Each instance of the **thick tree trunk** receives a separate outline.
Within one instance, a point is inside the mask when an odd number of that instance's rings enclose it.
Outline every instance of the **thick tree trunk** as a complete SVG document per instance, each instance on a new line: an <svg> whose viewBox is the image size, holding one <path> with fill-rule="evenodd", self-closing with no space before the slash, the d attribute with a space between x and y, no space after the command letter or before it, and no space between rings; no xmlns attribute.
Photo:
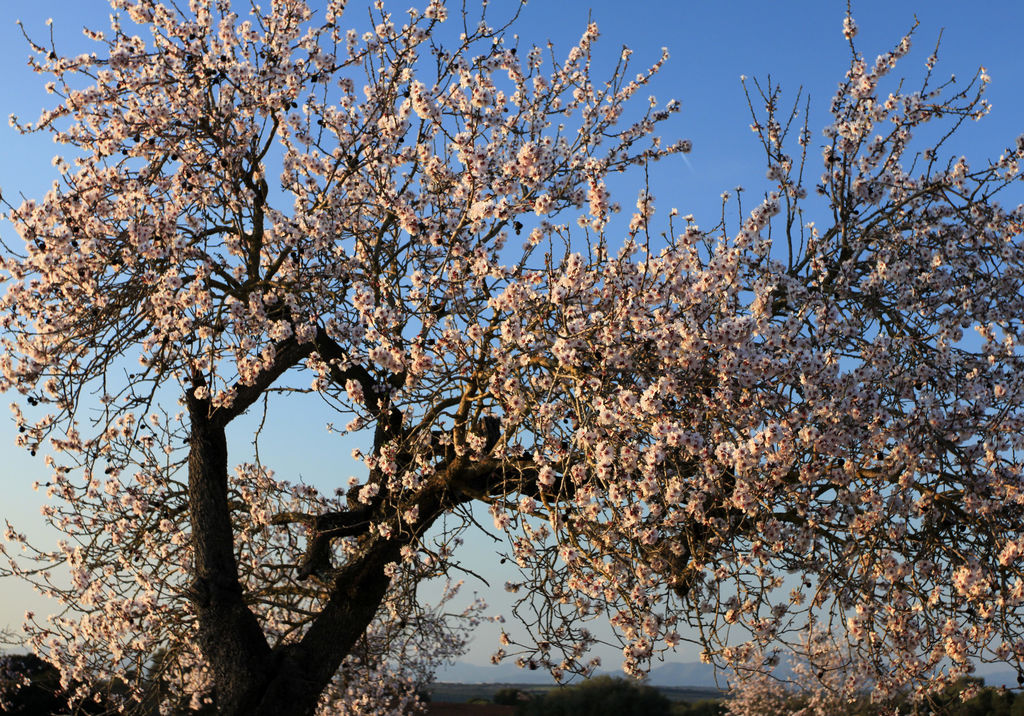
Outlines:
<svg viewBox="0 0 1024 716"><path fill-rule="evenodd" d="M255 706L254 686L265 682L269 674L271 651L257 619L244 603L234 551L234 540L228 503L227 447L224 426L210 419L207 401L197 399L190 390L188 401L191 423L190 451L188 464L190 516L194 549L193 580L191 598L196 611L200 646L213 672L218 711L227 714L250 714Z"/></svg>
<svg viewBox="0 0 1024 716"><path fill-rule="evenodd" d="M400 543L381 539L360 558L346 567L338 576L327 604L298 643L271 650L258 620L245 603L238 574L228 498L227 446L224 423L210 415L208 401L196 399L192 390L188 395L191 429L189 463L189 507L195 555L191 598L196 611L200 646L213 672L217 713L233 716L312 716L322 693L372 620L391 582L385 573L385 565L399 559Z"/></svg>
<svg viewBox="0 0 1024 716"><path fill-rule="evenodd" d="M254 716L312 716L320 697L340 667L341 663L365 632L385 596L390 580L385 573L385 565L399 558L399 543L381 541L360 559L346 567L338 577L330 599L311 625L301 641L282 650L278 656L271 679L264 685L261 701L251 712Z"/></svg>
<svg viewBox="0 0 1024 716"><path fill-rule="evenodd" d="M389 563L399 561L401 547L412 538L407 532L402 540L377 538L366 545L366 551L336 574L328 601L299 642L271 649L258 619L246 605L235 559L234 536L228 499L228 468L225 426L244 411L278 377L312 349L287 339L277 345L275 364L254 385L241 388L232 407L212 410L208 399L197 398L194 391L204 386L203 376L196 374L187 396L191 425L189 465L189 505L195 555L192 599L197 615L200 647L213 671L217 712L233 716L313 716L319 699L344 660L368 628L387 592L390 581L384 570ZM449 495L444 483L420 502L421 518L416 531L421 534L443 512ZM328 353L339 350L323 336L317 346ZM391 411L388 426L394 430L401 429L397 411ZM377 397L376 408L384 409ZM336 376L341 383L347 374ZM366 389L373 393L371 382Z"/></svg>

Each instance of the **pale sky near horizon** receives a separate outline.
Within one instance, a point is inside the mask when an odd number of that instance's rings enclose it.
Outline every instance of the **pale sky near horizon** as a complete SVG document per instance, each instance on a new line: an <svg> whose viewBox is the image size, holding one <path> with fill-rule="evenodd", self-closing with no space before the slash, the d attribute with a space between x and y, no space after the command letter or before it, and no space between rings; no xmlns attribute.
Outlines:
<svg viewBox="0 0 1024 716"><path fill-rule="evenodd" d="M685 137L693 141L693 151L684 161L675 159L656 165L651 187L661 214L671 207L696 215L699 224L714 225L718 217L720 192L742 185L755 190L764 181L764 162L755 136L749 130L750 119L739 75L762 79L771 74L791 99L802 84L812 103L812 177L821 172L818 148L829 102L849 63L849 49L841 33L846 0L719 0L714 2L639 0L533 0L524 10L516 28L523 46L552 40L559 56L579 38L589 14L602 28L596 54L611 64L623 44L633 48L637 71L658 58L662 45L668 47L672 57L650 90L662 103L673 97L681 100L682 110L665 128L666 139ZM859 27L858 48L868 60L891 48L918 18L913 50L896 71L917 85L939 33L943 31L937 76L968 79L983 64L993 79L987 96L994 108L988 118L964 127L959 149L976 161L996 155L1024 129L1024 60L1019 51L1020 30L1024 25L1024 3L1007 0L967 3L960 0L901 1L861 0L852 6ZM29 121L52 99L41 88L46 79L32 74L24 63L29 51L14 20L21 19L32 37L47 37L46 19L52 17L59 46L77 52L90 47L79 32L83 24L105 30L109 8L105 0L0 0L0 64L5 70L0 89L0 116L14 113ZM48 478L44 463L14 448L14 422L0 418L0 521L10 520L23 532L42 534L39 508L43 494L31 492L31 482ZM57 150L47 136L21 137L4 122L0 129L0 189L12 204L17 196L40 197L57 175L49 162ZM320 485L339 472L342 480L354 468L322 447L296 448L296 441L323 428L304 421L304 415L289 415L279 422L280 436L261 449L262 457L284 476L294 473ZM500 586L515 573L499 573L486 539L467 546L468 561L491 581L494 591L467 583L466 594L481 590L498 611L508 607ZM0 627L17 626L26 608L46 610L23 585L0 580ZM483 664L496 647L492 629L482 629L467 660ZM236 463L249 457L249 441L242 435L232 456ZM18 241L9 223L0 223L0 239ZM420 0L401 0L387 5L398 13ZM613 198L628 207L635 201L634 189ZM491 0L496 16L512 4L509 0ZM694 660L696 650L682 649L677 660ZM366 2L350 0L349 13L359 13ZM614 668L619 662L608 656L604 665Z"/></svg>

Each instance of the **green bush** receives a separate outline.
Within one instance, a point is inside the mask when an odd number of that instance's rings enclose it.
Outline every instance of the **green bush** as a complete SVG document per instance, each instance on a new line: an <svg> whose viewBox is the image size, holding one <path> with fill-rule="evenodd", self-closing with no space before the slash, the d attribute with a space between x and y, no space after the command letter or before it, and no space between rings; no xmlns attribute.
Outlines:
<svg viewBox="0 0 1024 716"><path fill-rule="evenodd" d="M1024 716L1024 696L1012 692L984 686L984 679L967 677L934 695L928 704L914 704L915 710L909 713L936 713L945 716ZM968 685L975 685L981 687L977 694L964 702L961 695Z"/></svg>
<svg viewBox="0 0 1024 716"><path fill-rule="evenodd" d="M519 689L512 687L505 687L497 691L494 695L492 700L494 704L503 705L518 705L530 699L529 694Z"/></svg>
<svg viewBox="0 0 1024 716"><path fill-rule="evenodd" d="M672 703L670 713L674 716L724 716L725 712L725 705L723 700L717 699L704 699L699 701L689 702L678 702Z"/></svg>
<svg viewBox="0 0 1024 716"><path fill-rule="evenodd" d="M518 712L521 716L578 716L583 713L592 716L671 716L671 702L654 688L623 679L601 676L583 682L577 685L553 689L543 696L520 705Z"/></svg>

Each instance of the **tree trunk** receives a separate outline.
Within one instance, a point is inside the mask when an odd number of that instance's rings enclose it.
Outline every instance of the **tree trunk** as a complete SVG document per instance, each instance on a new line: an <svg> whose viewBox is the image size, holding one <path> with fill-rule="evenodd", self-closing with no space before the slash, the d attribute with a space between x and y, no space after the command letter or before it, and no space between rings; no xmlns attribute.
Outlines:
<svg viewBox="0 0 1024 716"><path fill-rule="evenodd" d="M313 716L319 699L344 660L370 624L390 584L384 566L400 558L400 542L379 538L361 558L345 567L338 576L328 602L299 642L271 650L257 618L244 602L234 550L234 538L228 501L227 446L224 424L215 417L211 418L207 401L194 398L194 390L188 393L191 428L189 462L189 506L195 555L191 598L197 614L200 647L213 672L217 713L233 716Z"/></svg>
<svg viewBox="0 0 1024 716"><path fill-rule="evenodd" d="M231 714L251 713L255 706L254 685L265 683L269 671L271 651L257 619L244 603L234 551L234 540L227 495L227 447L224 425L210 419L208 401L196 399L193 388L187 395L191 422L190 451L188 463L189 505L194 550L193 579L190 596L196 612L200 647L213 672L216 704L220 713Z"/></svg>
<svg viewBox="0 0 1024 716"><path fill-rule="evenodd" d="M330 598L322 611L315 619L301 641L282 649L275 664L273 677L265 684L259 705L250 712L254 716L312 716L320 697L340 667L342 662L365 632L384 598L390 582L384 571L387 564L398 559L400 546L396 541L381 540L362 558L344 568L337 578Z"/></svg>

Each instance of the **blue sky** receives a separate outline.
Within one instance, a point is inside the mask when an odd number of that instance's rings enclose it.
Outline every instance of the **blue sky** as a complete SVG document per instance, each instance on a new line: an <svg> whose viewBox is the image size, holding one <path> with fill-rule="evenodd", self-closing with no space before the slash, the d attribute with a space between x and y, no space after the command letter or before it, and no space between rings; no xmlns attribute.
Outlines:
<svg viewBox="0 0 1024 716"><path fill-rule="evenodd" d="M637 70L658 58L662 45L670 49L671 59L650 90L663 102L677 97L683 109L665 128L666 138L689 137L694 149L685 161L676 159L656 165L651 188L662 211L674 206L707 225L716 223L720 193L741 184L753 190L763 181L764 167L739 78L774 78L792 98L801 85L811 95L815 144L825 121L828 103L849 62L849 48L840 34L846 0L718 0L714 2L647 0L534 0L524 9L517 28L522 46L551 40L562 53L580 36L589 15L598 23L603 34L595 52L610 66L623 44L633 47ZM852 8L859 26L858 49L870 60L893 45L919 19L912 53L896 71L916 83L939 34L943 30L938 77L954 74L967 80L983 64L993 79L988 96L993 108L989 118L966 127L958 149L976 160L993 155L1024 130L1024 63L1019 50L1020 28L1024 26L1024 3L1007 0L972 3L948 0L921 2L862 0ZM43 79L29 72L25 62L29 50L14 20L21 19L34 38L47 38L46 18L52 17L59 48L72 52L89 48L79 31L84 24L104 29L109 9L105 0L36 0L0 5L0 114L31 120L51 98L42 90ZM278 415L278 436L261 449L261 456L279 469L320 483L345 478L354 467L338 460L336 443L325 446L308 436L324 434L319 419L304 415ZM40 534L39 495L31 491L31 481L48 477L43 463L13 448L15 429L11 420L0 420L0 520L10 519L24 532ZM20 192L32 198L45 193L56 174L49 161L57 151L47 136L21 137L4 122L0 128L0 188L11 203ZM0 626L17 624L26 608L44 609L22 585L0 583ZM488 596L499 612L505 605L500 586L510 575L498 574L488 540L479 540L466 551L472 565L500 588ZM469 658L484 663L496 644L484 630ZM239 434L233 458L238 462L249 457L249 440ZM348 10L362 21L364 2L351 0ZM17 241L9 224L0 223L0 238ZM632 205L636 187L616 197L625 206ZM508 0L491 0L496 15L513 4ZM403 0L388 5L400 12L416 0ZM693 659L693 650L682 650L678 659ZM812 167L818 169L816 150Z"/></svg>

